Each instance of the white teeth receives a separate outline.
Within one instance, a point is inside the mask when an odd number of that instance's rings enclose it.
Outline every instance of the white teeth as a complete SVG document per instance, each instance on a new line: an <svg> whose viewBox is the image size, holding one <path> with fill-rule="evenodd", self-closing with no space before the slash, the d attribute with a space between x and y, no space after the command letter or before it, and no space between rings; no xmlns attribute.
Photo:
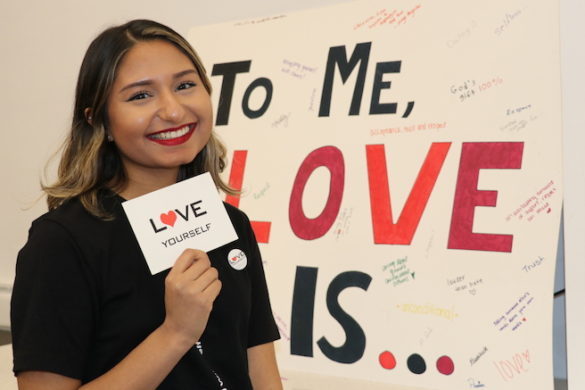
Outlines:
<svg viewBox="0 0 585 390"><path fill-rule="evenodd" d="M165 132L149 135L149 138L160 140L168 140L176 138L183 136L189 132L190 128L189 126L185 126L177 130Z"/></svg>

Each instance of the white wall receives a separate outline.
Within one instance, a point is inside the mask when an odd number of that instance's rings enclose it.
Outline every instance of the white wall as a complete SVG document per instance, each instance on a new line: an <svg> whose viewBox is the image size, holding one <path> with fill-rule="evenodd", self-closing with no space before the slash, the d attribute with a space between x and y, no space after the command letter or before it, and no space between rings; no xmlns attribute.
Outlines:
<svg viewBox="0 0 585 390"><path fill-rule="evenodd" d="M565 177L564 218L565 224L565 250L567 337L568 377L570 390L578 390L585 389L585 374L583 368L583 351L585 347L585 334L584 330L585 318L585 207L585 155L584 151L585 141L585 118L583 114L585 79L583 72L585 68L585 50L582 43L585 32L582 17L585 13L585 4L579 0L561 0L561 65L563 92L564 147Z"/></svg>

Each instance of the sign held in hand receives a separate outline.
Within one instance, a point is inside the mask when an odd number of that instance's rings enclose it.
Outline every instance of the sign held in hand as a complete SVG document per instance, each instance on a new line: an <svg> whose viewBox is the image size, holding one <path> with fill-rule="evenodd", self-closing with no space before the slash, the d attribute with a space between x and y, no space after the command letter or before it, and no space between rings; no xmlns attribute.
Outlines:
<svg viewBox="0 0 585 390"><path fill-rule="evenodd" d="M190 248L209 251L233 241L238 238L209 172L197 176L131 200L127 201L122 204L151 272L155 274L172 266L177 258L185 249Z"/></svg>

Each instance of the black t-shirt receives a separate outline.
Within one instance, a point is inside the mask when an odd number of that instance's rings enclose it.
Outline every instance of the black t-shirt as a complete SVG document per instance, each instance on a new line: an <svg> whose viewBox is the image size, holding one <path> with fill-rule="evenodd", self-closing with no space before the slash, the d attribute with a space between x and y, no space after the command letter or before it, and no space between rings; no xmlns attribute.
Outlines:
<svg viewBox="0 0 585 390"><path fill-rule="evenodd" d="M75 198L33 222L27 243L18 255L11 307L11 318L15 373L33 370L53 372L88 382L110 370L162 323L165 317L164 296L164 280L169 270L154 275L150 272L121 205L122 198L112 194L103 197L103 204L114 216L114 220L107 221L93 217ZM247 348L276 340L279 336L271 311L260 253L248 219L240 210L225 204L239 239L208 253L211 263L218 270L222 289L214 304L208 323L199 343L191 348L161 384L158 389L252 389L248 375ZM228 254L235 249L243 251L247 260L246 268L239 270L229 265Z"/></svg>

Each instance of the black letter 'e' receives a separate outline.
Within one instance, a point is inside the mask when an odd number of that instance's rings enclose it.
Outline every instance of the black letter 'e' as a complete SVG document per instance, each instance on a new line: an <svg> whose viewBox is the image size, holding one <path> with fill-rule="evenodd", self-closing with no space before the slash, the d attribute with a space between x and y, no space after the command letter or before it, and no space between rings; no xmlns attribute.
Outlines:
<svg viewBox="0 0 585 390"><path fill-rule="evenodd" d="M400 73L401 61L393 61L391 62L383 62L377 63L376 68L372 94L370 108L370 114L395 114L397 109L397 103L380 103L381 89L390 89L391 85L391 81L382 81L384 74L389 73Z"/></svg>

